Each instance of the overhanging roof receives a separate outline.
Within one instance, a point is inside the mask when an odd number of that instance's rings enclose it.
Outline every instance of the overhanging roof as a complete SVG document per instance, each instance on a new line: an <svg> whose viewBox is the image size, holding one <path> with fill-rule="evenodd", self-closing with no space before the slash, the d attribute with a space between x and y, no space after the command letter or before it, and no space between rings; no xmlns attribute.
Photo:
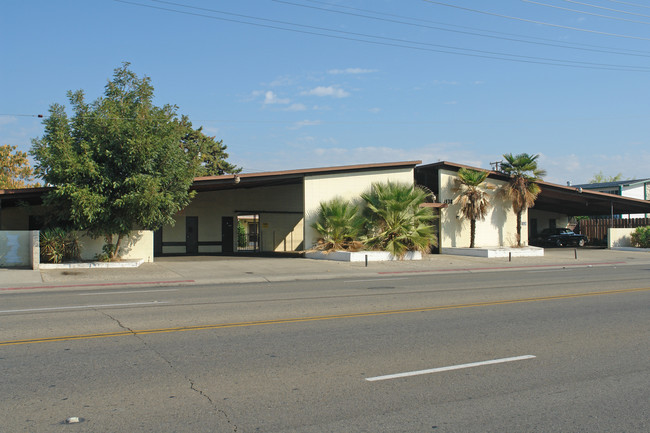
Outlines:
<svg viewBox="0 0 650 433"><path fill-rule="evenodd" d="M199 191L204 191L247 188L293 184L300 184L305 177L312 176L330 174L384 170L407 167L413 168L423 161L404 161L398 162L352 165L327 167L253 173L245 173L234 175L229 175L198 177L194 179L191 189ZM42 195L53 188L51 187L39 187L41 188L0 189L0 200L8 204L23 201L31 203L40 203Z"/></svg>
<svg viewBox="0 0 650 433"><path fill-rule="evenodd" d="M282 171L276 171L257 173L247 173L232 175L211 176L195 178L192 189L199 191L250 188L264 186L271 186L303 183L304 177L329 174L338 174L350 172L357 172L383 170L406 167L414 167L422 162L420 161L405 161L403 162L396 162L342 166L302 169Z"/></svg>
<svg viewBox="0 0 650 433"><path fill-rule="evenodd" d="M52 187L34 187L32 188L8 189L0 189L0 207L5 206L3 207L15 206L21 203L26 203L34 205L41 203L43 194L44 194L52 189Z"/></svg>
<svg viewBox="0 0 650 433"><path fill-rule="evenodd" d="M539 181L541 191L535 203L534 209L564 213L575 216L582 215L588 216L618 214L635 214L650 213L650 201L625 197L617 195L587 190L572 186L565 186Z"/></svg>
<svg viewBox="0 0 650 433"><path fill-rule="evenodd" d="M594 216L615 214L631 214L650 213L650 201L582 189L575 186L565 186L539 180L541 191L537 198L533 209L562 213L573 216ZM442 169L457 171L461 168L466 168L489 172L489 178L506 181L510 178L502 173L444 161L433 163L416 167L416 172L420 170L424 171Z"/></svg>

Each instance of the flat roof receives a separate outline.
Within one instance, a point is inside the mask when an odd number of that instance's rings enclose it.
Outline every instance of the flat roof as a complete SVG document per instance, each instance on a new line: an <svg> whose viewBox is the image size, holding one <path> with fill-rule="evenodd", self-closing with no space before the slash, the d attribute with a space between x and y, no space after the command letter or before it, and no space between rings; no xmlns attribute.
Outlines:
<svg viewBox="0 0 650 433"><path fill-rule="evenodd" d="M384 170L403 167L415 167L423 161L403 161L401 162L394 162L367 164L351 165L276 171L263 172L257 173L245 173L214 176L196 177L191 188L198 191L207 190L232 189L292 184L301 183L305 177L328 174L332 174L363 171Z"/></svg>
<svg viewBox="0 0 650 433"><path fill-rule="evenodd" d="M571 186L576 187L581 187L584 189L588 189L607 188L625 186L629 186L637 184L646 183L650 182L650 178L646 178L644 179L626 180L609 182L595 183L580 184Z"/></svg>
<svg viewBox="0 0 650 433"><path fill-rule="evenodd" d="M198 177L194 179L191 189L199 191L206 190L212 190L246 188L275 185L300 183L305 176L331 174L360 171L384 170L403 167L415 167L423 161L415 161L408 161L338 166L263 172L257 173L246 173L212 176ZM0 199L9 201L30 200L40 199L41 195L54 187L39 187L37 188L0 189Z"/></svg>
<svg viewBox="0 0 650 433"><path fill-rule="evenodd" d="M591 216L610 215L613 209L613 214L633 214L650 213L650 201L626 197L595 191L587 190L578 186L565 186L543 181L538 181L541 191L536 200L533 209L567 214L573 216ZM509 176L501 172L443 161L417 166L416 171L422 171L442 169L449 169L457 171L461 168L466 168L488 172L490 177L507 181Z"/></svg>

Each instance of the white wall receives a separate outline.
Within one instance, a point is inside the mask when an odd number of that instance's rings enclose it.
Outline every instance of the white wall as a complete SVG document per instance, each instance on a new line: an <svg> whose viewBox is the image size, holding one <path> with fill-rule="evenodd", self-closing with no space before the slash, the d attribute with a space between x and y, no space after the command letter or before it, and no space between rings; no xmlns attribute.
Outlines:
<svg viewBox="0 0 650 433"><path fill-rule="evenodd" d="M622 187L622 195L626 197L634 198L644 200L648 199L646 188L648 186L644 183L640 184ZM644 214L625 214L622 218L644 218L648 215Z"/></svg>
<svg viewBox="0 0 650 433"><path fill-rule="evenodd" d="M318 210L321 202L326 202L337 197L347 200L360 200L360 194L370 191L372 183L381 183L389 181L396 183L403 183L414 184L414 169L409 167L384 170L379 170L323 175L311 175L305 178L304 185L304 212L305 216L304 229L305 233L304 237L305 241L304 246L305 250L312 248L318 239L318 234L311 226L318 219Z"/></svg>
<svg viewBox="0 0 650 433"><path fill-rule="evenodd" d="M476 230L475 247L507 247L516 246L516 216L509 201L501 196L499 190L508 182L489 178L485 182L494 189L487 190L491 206L484 221L476 221ZM441 209L441 221L440 246L443 248L470 247L470 221L462 217L459 203L451 203L447 209ZM439 201L445 203L454 200L458 194L454 190L457 171L440 169L439 174L440 195ZM525 210L522 214L521 240L523 246L528 244L528 214Z"/></svg>
<svg viewBox="0 0 650 433"><path fill-rule="evenodd" d="M608 248L632 247L631 239L631 235L635 230L635 228L608 228Z"/></svg>
<svg viewBox="0 0 650 433"><path fill-rule="evenodd" d="M16 230L18 231L0 231L0 267L26 267L34 269L38 269L39 254L38 231Z"/></svg>
<svg viewBox="0 0 650 433"><path fill-rule="evenodd" d="M136 259L144 259L145 262L153 262L153 232L149 230L142 230L140 231L132 231L130 236L123 239L120 244L120 258L125 260ZM86 235L80 236L81 250L81 256L82 260L94 260L98 254L102 254L102 249L105 243L104 237L99 237L94 239ZM117 242L117 236L114 236L113 242Z"/></svg>

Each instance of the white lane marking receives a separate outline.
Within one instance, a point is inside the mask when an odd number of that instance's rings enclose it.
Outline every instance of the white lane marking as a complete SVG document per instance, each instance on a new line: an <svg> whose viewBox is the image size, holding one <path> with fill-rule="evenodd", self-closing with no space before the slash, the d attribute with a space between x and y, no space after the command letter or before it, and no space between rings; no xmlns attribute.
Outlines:
<svg viewBox="0 0 650 433"><path fill-rule="evenodd" d="M9 310L0 310L0 313L32 312L44 311L65 310L72 309L95 308L119 307L122 306L146 305L157 304L167 304L170 302L153 301L149 302L132 303L114 304L87 305L77 306L52 307L40 308L29 309Z"/></svg>
<svg viewBox="0 0 650 433"><path fill-rule="evenodd" d="M344 283L365 282L377 282L395 280L405 280L409 279L408 277L394 278L383 278L379 277L379 278L370 279L354 280L350 280L344 281Z"/></svg>
<svg viewBox="0 0 650 433"><path fill-rule="evenodd" d="M378 381L427 374L475 367L480 366L517 361L535 358L533 355L526 355L522 356L498 359L457 365L424 370L408 372L394 374L374 377L366 378L367 381Z"/></svg>
<svg viewBox="0 0 650 433"><path fill-rule="evenodd" d="M81 296L106 295L121 294L142 293L159 292L165 292L178 291L178 289L157 289L155 290L151 290L129 291L109 292L87 293L82 293L77 295Z"/></svg>

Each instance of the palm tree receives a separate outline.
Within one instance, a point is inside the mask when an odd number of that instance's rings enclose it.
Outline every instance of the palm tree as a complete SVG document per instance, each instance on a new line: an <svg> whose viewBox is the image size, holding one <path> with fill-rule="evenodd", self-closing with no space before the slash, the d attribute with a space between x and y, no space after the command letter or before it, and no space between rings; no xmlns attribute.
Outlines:
<svg viewBox="0 0 650 433"><path fill-rule="evenodd" d="M481 171L465 168L460 168L458 172L457 186L453 189L459 193L454 202L460 204L460 211L463 216L470 220L470 248L475 248L476 221L485 219L490 205L487 192L483 190L481 186L487 177L489 173L485 171Z"/></svg>
<svg viewBox="0 0 650 433"><path fill-rule="evenodd" d="M526 153L514 155L509 153L503 155L506 161L501 163L501 171L510 176L510 180L504 191L507 197L512 203L517 216L517 245L521 248L521 218L523 211L533 206L536 199L541 190L539 186L536 182L542 179L546 172L537 166L537 159L540 155L530 155Z"/></svg>
<svg viewBox="0 0 650 433"><path fill-rule="evenodd" d="M421 188L406 184L388 182L372 184L371 191L361 195L366 204L366 208L364 212L367 222L367 234L364 241L370 248L388 251L396 257L402 258L409 251L419 251L426 252L430 246L437 241L432 223L435 217L431 208L420 206L428 200L430 193Z"/></svg>
<svg viewBox="0 0 650 433"><path fill-rule="evenodd" d="M315 249L327 252L338 250L359 251L363 245L359 239L364 222L359 211L359 206L353 204L340 198L336 198L326 202L321 203L318 212L318 220L310 226L315 229L321 237L318 240Z"/></svg>

